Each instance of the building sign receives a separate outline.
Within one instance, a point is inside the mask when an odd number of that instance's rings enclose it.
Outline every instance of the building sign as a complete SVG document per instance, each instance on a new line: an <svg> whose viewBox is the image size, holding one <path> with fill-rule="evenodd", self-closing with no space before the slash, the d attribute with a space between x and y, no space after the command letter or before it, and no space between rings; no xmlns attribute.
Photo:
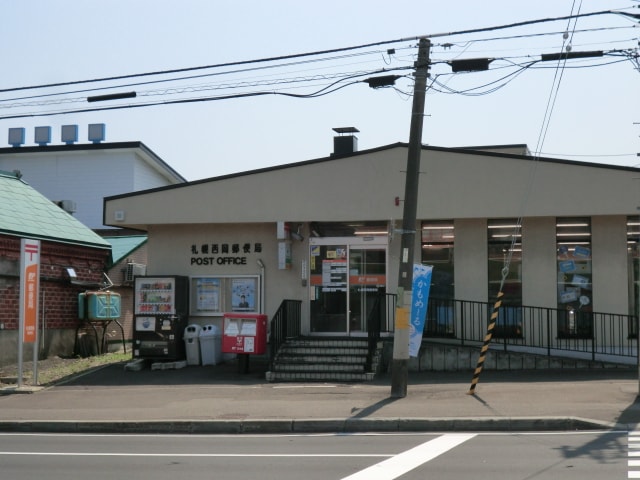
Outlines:
<svg viewBox="0 0 640 480"><path fill-rule="evenodd" d="M255 243L246 242L242 243L211 243L191 244L190 251L191 256L190 261L191 265L205 266L212 265L247 265L247 254L254 253L262 253L262 243L257 242Z"/></svg>
<svg viewBox="0 0 640 480"><path fill-rule="evenodd" d="M40 244L39 240L21 239L21 264L20 275L21 279L20 296L20 320L22 327L22 341L25 343L36 343L38 308L39 288L40 248Z"/></svg>

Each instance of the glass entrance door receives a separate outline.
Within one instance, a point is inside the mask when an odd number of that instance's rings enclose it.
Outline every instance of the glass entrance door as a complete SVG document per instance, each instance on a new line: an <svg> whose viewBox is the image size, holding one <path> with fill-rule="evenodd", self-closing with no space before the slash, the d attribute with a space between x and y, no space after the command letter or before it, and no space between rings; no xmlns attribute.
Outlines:
<svg viewBox="0 0 640 480"><path fill-rule="evenodd" d="M310 248L310 325L312 333L322 334L347 335L367 332L367 319L376 304L378 294L386 292L387 237L363 239L357 238L313 239Z"/></svg>

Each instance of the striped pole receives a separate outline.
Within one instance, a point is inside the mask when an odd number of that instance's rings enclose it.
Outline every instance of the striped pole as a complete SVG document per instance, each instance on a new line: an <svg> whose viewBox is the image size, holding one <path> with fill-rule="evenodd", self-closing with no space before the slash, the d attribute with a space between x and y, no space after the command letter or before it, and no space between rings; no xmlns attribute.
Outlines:
<svg viewBox="0 0 640 480"><path fill-rule="evenodd" d="M477 384L479 380L480 373L482 372L486 356L492 337L502 300L501 299L504 294L501 290L497 296L490 319L484 341L472 380L470 390L466 393L469 395L473 395Z"/></svg>

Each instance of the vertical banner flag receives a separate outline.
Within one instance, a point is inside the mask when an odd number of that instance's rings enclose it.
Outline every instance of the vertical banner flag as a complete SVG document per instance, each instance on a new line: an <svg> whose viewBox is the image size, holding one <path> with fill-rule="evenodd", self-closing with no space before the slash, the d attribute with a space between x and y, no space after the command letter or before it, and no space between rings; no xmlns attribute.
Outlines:
<svg viewBox="0 0 640 480"><path fill-rule="evenodd" d="M20 273L21 277L20 300L20 321L22 324L23 343L36 343L38 309L39 289L40 245L40 241L28 239L21 239L21 269Z"/></svg>
<svg viewBox="0 0 640 480"><path fill-rule="evenodd" d="M433 267L419 264L414 264L413 272L412 295L410 326L409 351L410 357L417 357L420 347L427 313L428 301L430 287Z"/></svg>

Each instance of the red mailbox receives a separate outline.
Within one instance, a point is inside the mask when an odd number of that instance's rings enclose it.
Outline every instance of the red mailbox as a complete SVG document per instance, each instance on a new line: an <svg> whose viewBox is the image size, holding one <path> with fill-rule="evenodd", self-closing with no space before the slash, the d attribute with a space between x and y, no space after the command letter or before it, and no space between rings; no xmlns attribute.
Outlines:
<svg viewBox="0 0 640 480"><path fill-rule="evenodd" d="M267 337L267 316L263 314L233 313L225 313L224 318L222 345L222 353L249 354L264 354L266 351Z"/></svg>

